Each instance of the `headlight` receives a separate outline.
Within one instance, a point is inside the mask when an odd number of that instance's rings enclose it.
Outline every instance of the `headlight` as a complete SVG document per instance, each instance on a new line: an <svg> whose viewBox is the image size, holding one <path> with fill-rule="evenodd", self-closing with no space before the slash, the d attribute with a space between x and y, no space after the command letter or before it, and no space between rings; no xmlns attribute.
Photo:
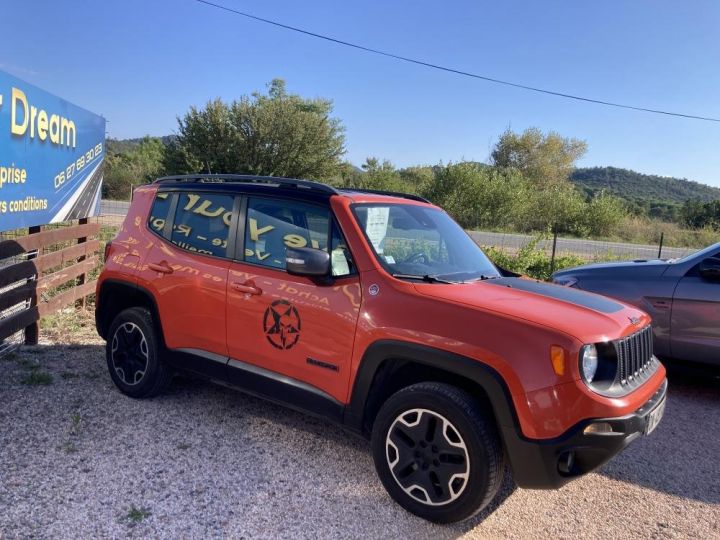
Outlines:
<svg viewBox="0 0 720 540"><path fill-rule="evenodd" d="M591 383L594 379L598 368L598 356L596 347L592 344L583 346L580 352L580 358L581 372L584 379L587 383Z"/></svg>
<svg viewBox="0 0 720 540"><path fill-rule="evenodd" d="M580 350L579 355L579 369L581 377L586 385L594 391L602 395L618 395L622 390L617 380L618 368L617 352L613 342L599 342L597 343L584 345Z"/></svg>

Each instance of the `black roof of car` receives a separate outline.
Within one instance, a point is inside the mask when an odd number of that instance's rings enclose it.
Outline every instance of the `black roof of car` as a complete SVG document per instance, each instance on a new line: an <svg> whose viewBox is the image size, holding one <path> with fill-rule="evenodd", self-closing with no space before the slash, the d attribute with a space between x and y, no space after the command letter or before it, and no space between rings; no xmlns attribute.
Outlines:
<svg viewBox="0 0 720 540"><path fill-rule="evenodd" d="M291 190L296 190L295 193L305 195L309 198L317 198L326 199L333 195L372 194L390 196L430 203L425 198L412 194L378 190L351 188L338 188L319 182L307 180L282 177L228 174L193 174L185 175L168 176L157 179L154 183L173 188L190 188L196 184L201 183L214 190L224 190L241 185L245 188L252 188L248 191L268 192L266 188L279 188L285 194Z"/></svg>

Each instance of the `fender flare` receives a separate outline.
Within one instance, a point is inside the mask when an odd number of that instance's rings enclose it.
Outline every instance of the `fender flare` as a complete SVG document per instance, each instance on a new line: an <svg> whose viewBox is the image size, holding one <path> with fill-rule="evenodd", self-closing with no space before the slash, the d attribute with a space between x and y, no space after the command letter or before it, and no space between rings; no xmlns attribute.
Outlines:
<svg viewBox="0 0 720 540"><path fill-rule="evenodd" d="M480 361L443 350L414 343L394 340L379 340L370 345L364 353L357 370L349 403L346 407L344 422L349 428L363 433L366 403L370 395L375 377L385 361L407 361L441 370L469 380L479 385L486 392L493 410L494 416L499 428L511 428L520 432L520 426L510 393L504 380L496 370Z"/></svg>
<svg viewBox="0 0 720 540"><path fill-rule="evenodd" d="M150 291L143 287L135 283L117 279L106 279L100 283L97 292L95 315L96 328L101 338L106 339L105 334L113 320L108 320L106 311L107 307L107 301L105 297L108 293L108 291L125 290L132 296L140 296L144 298L149 306L159 334L163 347L165 342L164 335L159 315L159 311L156 300Z"/></svg>
<svg viewBox="0 0 720 540"><path fill-rule="evenodd" d="M558 456L564 449L568 435L552 440L531 440L524 437L510 392L504 380L496 370L480 361L443 350L412 343L392 340L382 340L374 343L365 352L357 371L350 401L346 407L343 420L346 426L359 434L368 436L364 418L366 402L371 393L376 374L380 372L385 361L406 361L432 367L469 380L481 387L487 395L498 429L498 433L506 453L515 483L521 487L537 489L557 488L571 479L558 474L557 463Z"/></svg>

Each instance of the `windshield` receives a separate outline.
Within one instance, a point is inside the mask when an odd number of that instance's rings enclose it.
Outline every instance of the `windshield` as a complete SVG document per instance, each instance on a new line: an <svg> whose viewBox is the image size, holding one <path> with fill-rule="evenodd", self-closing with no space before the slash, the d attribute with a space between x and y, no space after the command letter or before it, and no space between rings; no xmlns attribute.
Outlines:
<svg viewBox="0 0 720 540"><path fill-rule="evenodd" d="M499 272L489 259L461 227L444 212L439 209L421 206L400 204L360 204L352 206L356 219L363 230L378 260L386 270L397 277L430 281L462 282L499 277Z"/></svg>
<svg viewBox="0 0 720 540"><path fill-rule="evenodd" d="M679 258L671 259L668 262L676 264L678 263L682 263L692 258L699 258L697 259L708 257L720 257L720 243L717 243L697 251L692 252L683 256Z"/></svg>

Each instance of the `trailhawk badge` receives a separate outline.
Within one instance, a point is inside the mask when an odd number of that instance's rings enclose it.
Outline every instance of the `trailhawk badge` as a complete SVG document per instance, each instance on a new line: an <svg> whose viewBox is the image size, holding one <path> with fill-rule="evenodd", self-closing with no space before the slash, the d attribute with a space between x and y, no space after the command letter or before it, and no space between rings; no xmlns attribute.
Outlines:
<svg viewBox="0 0 720 540"><path fill-rule="evenodd" d="M268 342L276 348L286 350L291 348L299 341L301 326L301 322L298 311L291 303L285 300L276 300L265 310L263 328Z"/></svg>

